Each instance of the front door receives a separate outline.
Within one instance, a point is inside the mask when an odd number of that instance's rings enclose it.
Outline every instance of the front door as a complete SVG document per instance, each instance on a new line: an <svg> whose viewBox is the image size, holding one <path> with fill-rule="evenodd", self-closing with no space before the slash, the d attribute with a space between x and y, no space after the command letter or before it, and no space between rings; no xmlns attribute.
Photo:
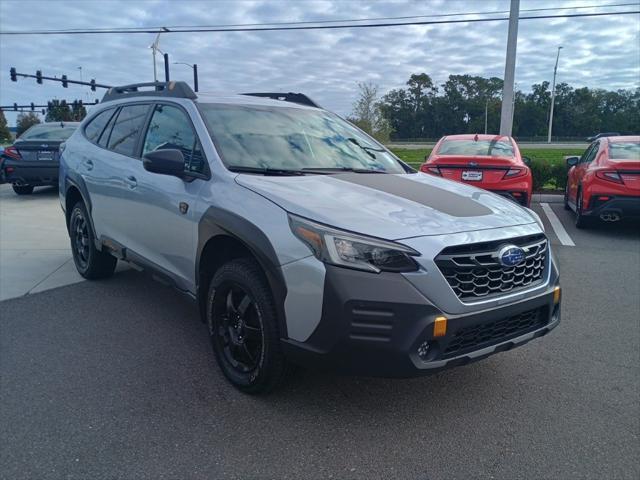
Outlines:
<svg viewBox="0 0 640 480"><path fill-rule="evenodd" d="M163 149L178 149L183 153L185 160L185 171L196 175L201 174L203 178L198 178L188 181L174 176L157 174L146 171L140 162L135 173L137 180L136 192L140 201L134 205L134 217L138 223L136 244L140 246L138 253L176 281L179 287L186 290L195 291L195 268L198 219L196 215L200 191L207 181L205 175L209 169L193 126L186 112L176 105L156 104L142 141L142 156L150 152Z"/></svg>

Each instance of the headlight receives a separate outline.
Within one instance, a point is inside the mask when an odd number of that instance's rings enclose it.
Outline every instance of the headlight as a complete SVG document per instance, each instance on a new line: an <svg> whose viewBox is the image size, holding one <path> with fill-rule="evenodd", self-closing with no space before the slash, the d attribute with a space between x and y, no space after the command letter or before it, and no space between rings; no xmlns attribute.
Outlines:
<svg viewBox="0 0 640 480"><path fill-rule="evenodd" d="M543 223L540 217L536 212L529 208L525 207L528 213L532 216L543 232L545 232L545 228Z"/></svg>
<svg viewBox="0 0 640 480"><path fill-rule="evenodd" d="M308 245L316 257L323 262L335 265L378 273L382 271L395 272L406 272L417 271L419 267L412 257L420 254L407 246L372 238L365 237L331 228L293 215L289 215L289 221L291 229L295 236Z"/></svg>

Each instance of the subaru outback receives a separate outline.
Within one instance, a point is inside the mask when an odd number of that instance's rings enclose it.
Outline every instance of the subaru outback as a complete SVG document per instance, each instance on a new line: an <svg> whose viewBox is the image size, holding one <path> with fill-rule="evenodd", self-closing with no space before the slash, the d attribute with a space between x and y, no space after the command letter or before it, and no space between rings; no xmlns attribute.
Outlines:
<svg viewBox="0 0 640 480"><path fill-rule="evenodd" d="M415 171L368 135L300 93L258 93L231 95L195 94L183 81L110 88L101 103L62 147L59 181L60 200L66 217L74 262L80 274L89 280L112 276L118 258L145 269L197 300L217 361L227 380L246 393L261 393L278 387L295 365L355 375L410 377L468 363L524 344L551 331L560 322L560 292L558 271L540 219L535 213L491 192Z"/></svg>

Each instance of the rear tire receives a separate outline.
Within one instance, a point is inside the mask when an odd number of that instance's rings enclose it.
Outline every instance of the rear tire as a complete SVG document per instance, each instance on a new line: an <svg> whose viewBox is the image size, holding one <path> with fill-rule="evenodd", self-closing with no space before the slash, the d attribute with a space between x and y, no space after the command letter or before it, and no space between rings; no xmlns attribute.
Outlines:
<svg viewBox="0 0 640 480"><path fill-rule="evenodd" d="M75 265L79 274L89 280L107 278L113 275L117 263L117 259L107 252L98 250L95 245L95 237L91 225L90 217L83 202L79 201L74 206L71 212L69 223L69 232L71 243L71 248Z"/></svg>
<svg viewBox="0 0 640 480"><path fill-rule="evenodd" d="M239 258L228 262L218 269L211 280L207 298L206 316L211 342L218 364L226 378L238 389L247 394L258 394L270 392L282 385L293 369L282 353L276 309L272 293L261 269L251 258Z"/></svg>
<svg viewBox="0 0 640 480"><path fill-rule="evenodd" d="M33 193L34 187L35 186L25 185L17 185L13 184L12 187L14 191L17 195L28 195Z"/></svg>
<svg viewBox="0 0 640 480"><path fill-rule="evenodd" d="M568 211L571 211L571 207L569 205L569 201L568 184L565 188L564 199L564 209Z"/></svg>
<svg viewBox="0 0 640 480"><path fill-rule="evenodd" d="M583 205L582 191L578 190L576 197L575 227L579 229L583 229L588 227L591 219L587 217L582 213Z"/></svg>

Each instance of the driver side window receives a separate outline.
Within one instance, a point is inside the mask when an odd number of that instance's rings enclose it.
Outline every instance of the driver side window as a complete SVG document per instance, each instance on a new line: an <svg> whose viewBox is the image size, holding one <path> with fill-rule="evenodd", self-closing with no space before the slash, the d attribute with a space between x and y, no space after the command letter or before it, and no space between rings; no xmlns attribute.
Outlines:
<svg viewBox="0 0 640 480"><path fill-rule="evenodd" d="M168 105L156 105L145 137L142 156L150 152L165 149L176 149L181 151L185 160L185 172L204 174L206 164L201 146L187 116L181 109Z"/></svg>

